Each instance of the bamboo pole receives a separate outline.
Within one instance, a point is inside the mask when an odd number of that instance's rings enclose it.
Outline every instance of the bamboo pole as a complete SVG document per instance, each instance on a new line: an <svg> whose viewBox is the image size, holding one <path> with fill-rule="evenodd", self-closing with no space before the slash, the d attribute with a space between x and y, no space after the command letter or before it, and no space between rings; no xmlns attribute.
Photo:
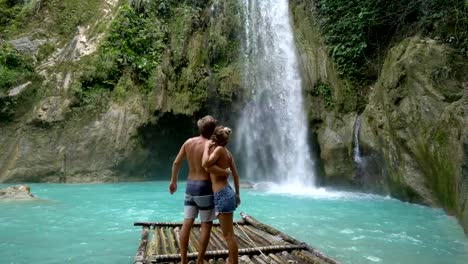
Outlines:
<svg viewBox="0 0 468 264"><path fill-rule="evenodd" d="M282 258L279 258L276 254L270 253L268 256L276 262L279 263L283 263L285 262L280 259Z"/></svg>
<svg viewBox="0 0 468 264"><path fill-rule="evenodd" d="M227 244L226 244L220 228L214 227L216 228L212 228L211 233L211 237L210 239L211 243L209 244L213 244L213 245L216 251L217 250L227 248Z"/></svg>
<svg viewBox="0 0 468 264"><path fill-rule="evenodd" d="M245 222L246 222L250 224L271 234L280 236L284 240L291 243L298 245L304 245L309 252L331 264L338 264L338 262L326 256L322 253L316 249L312 248L307 244L292 237L272 227L267 225L260 222L259 221L243 212L240 213Z"/></svg>
<svg viewBox="0 0 468 264"><path fill-rule="evenodd" d="M161 226L158 230L159 240L161 244L160 245L160 249L159 254L169 254L170 252L166 251L167 247L166 240L167 242L166 235L166 228L162 227Z"/></svg>
<svg viewBox="0 0 468 264"><path fill-rule="evenodd" d="M162 245L161 247L162 240L160 236L160 227L154 227L154 234L155 248L154 252L157 254L161 254L162 252Z"/></svg>
<svg viewBox="0 0 468 264"><path fill-rule="evenodd" d="M144 264L144 263L146 256L146 248L148 240L149 232L150 227L145 226L142 228L142 232L139 246L137 252L137 253L134 259L134 264Z"/></svg>
<svg viewBox="0 0 468 264"><path fill-rule="evenodd" d="M254 247L254 245L251 245L251 243L249 239L247 238L242 229L242 226L235 226L235 232L239 248L243 248ZM244 226L245 228L245 225Z"/></svg>
<svg viewBox="0 0 468 264"><path fill-rule="evenodd" d="M248 264L255 264L250 258L248 255L242 255L244 256L239 256L239 263Z"/></svg>
<svg viewBox="0 0 468 264"><path fill-rule="evenodd" d="M188 247L187 249L189 254L192 253L197 252L197 250L193 243L194 241L194 240L190 238L193 237L190 231L189 236Z"/></svg>
<svg viewBox="0 0 468 264"><path fill-rule="evenodd" d="M145 226L160 227L162 226L167 227L181 227L183 223L179 222L134 222L133 226ZM234 221L234 224L238 224L241 225L245 224L245 221L241 220L239 221ZM199 227L201 226L201 222L197 222L193 224L193 227ZM219 222L215 223L213 223L213 226L220 226Z"/></svg>
<svg viewBox="0 0 468 264"><path fill-rule="evenodd" d="M150 237L149 240L149 244L147 246L146 254L149 256L157 253L156 250L156 238L157 240L156 231L158 230L152 229L152 230L150 229L150 233L152 233L151 239ZM151 227L147 227L149 228Z"/></svg>
<svg viewBox="0 0 468 264"><path fill-rule="evenodd" d="M177 250L176 239L174 235L174 229L173 227L169 227L167 233L168 231L169 244L170 248L170 252L176 253Z"/></svg>
<svg viewBox="0 0 468 264"><path fill-rule="evenodd" d="M239 249L238 253L244 255L255 255L262 251L263 253L280 252L290 250L302 250L306 249L306 246L300 245L278 245L276 246L269 246L250 248ZM152 262L163 261L175 261L180 260L181 256L180 254L168 254L164 255L157 255L151 256L148 260ZM222 258L228 257L228 250L216 250L214 251L207 251L205 256L210 258L215 257L224 257ZM194 259L198 257L198 252L194 253L188 253L187 255L188 259Z"/></svg>
<svg viewBox="0 0 468 264"><path fill-rule="evenodd" d="M262 255L254 255L253 257L257 263L262 264L268 264L268 260L267 262Z"/></svg>
<svg viewBox="0 0 468 264"><path fill-rule="evenodd" d="M294 251L290 253L294 258L299 260L300 263L308 264L325 263L326 263L326 261L316 256L310 252L308 251Z"/></svg>
<svg viewBox="0 0 468 264"><path fill-rule="evenodd" d="M193 245L194 249L193 252L199 252L200 250L199 240L201 233L200 235L201 229L199 228L192 228L190 233L190 241Z"/></svg>
<svg viewBox="0 0 468 264"><path fill-rule="evenodd" d="M275 238L269 233L265 234L265 231L258 229L253 226L245 225L247 226L242 227L244 231L257 245L257 246L266 245L273 245L280 244L276 241L271 241L267 238ZM257 231L260 231L264 234L261 234ZM288 244L283 242L282 244Z"/></svg>
<svg viewBox="0 0 468 264"><path fill-rule="evenodd" d="M175 248L179 249L180 252L180 227L175 227L174 229L174 233L176 241L176 243L177 247Z"/></svg>

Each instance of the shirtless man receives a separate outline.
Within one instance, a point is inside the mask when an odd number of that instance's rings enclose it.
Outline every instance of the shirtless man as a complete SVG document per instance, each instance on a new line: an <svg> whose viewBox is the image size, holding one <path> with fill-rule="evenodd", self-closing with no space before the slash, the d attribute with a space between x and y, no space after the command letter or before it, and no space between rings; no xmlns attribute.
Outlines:
<svg viewBox="0 0 468 264"><path fill-rule="evenodd" d="M210 171L210 177L212 182L212 186L214 194L214 201L215 207L223 234L225 240L228 246L229 258L229 264L238 264L238 247L235 234L233 228L233 213L240 202L239 176L232 155L225 147L228 142L231 132L230 128L221 126L217 126L215 129L210 141L207 141L205 144L202 162L203 167ZM234 192L228 182L229 175L220 174L215 171L210 170L211 166L215 165L215 164L224 169L230 168L232 172L236 192Z"/></svg>
<svg viewBox="0 0 468 264"><path fill-rule="evenodd" d="M189 171L184 201L184 220L180 235L180 251L182 264L188 264L187 252L191 229L195 219L200 211L201 227L201 232L199 241L200 249L197 260L199 264L204 263L204 258L207 246L209 242L212 223L215 217L212 186L209 174L202 166L202 159L205 143L211 136L216 126L216 120L210 116L206 116L196 122L201 136L188 139L182 146L178 154L173 163L171 180L169 188L170 193L173 194L177 189L178 174L183 160L186 158L189 166ZM211 172L223 175L228 175L230 171L222 169L217 166L210 167Z"/></svg>

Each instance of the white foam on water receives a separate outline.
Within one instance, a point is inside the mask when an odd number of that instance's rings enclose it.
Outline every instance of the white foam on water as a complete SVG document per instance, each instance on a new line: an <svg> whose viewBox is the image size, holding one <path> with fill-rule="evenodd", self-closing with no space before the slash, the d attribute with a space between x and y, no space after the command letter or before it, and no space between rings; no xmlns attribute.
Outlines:
<svg viewBox="0 0 468 264"><path fill-rule="evenodd" d="M370 194L354 192L339 191L327 188L321 187L311 187L305 186L299 183L292 183L280 184L273 182L264 181L262 182L253 183L253 189L269 194L276 194L292 196L304 197L318 199L353 199L351 200L360 199L392 199L373 194Z"/></svg>

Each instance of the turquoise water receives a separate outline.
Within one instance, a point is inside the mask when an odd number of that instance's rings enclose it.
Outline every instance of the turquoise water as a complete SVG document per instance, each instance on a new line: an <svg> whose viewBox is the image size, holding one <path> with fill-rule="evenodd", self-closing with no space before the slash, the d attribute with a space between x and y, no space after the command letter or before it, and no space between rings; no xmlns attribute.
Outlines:
<svg viewBox="0 0 468 264"><path fill-rule="evenodd" d="M0 263L131 263L138 245L141 229L132 225L136 221L181 221L183 217L182 206L184 184L180 183L178 192L172 196L168 193L168 182L149 182L143 183L93 184L62 185L58 184L30 184L32 192L44 200L25 202L0 202ZM291 195L280 191L242 190L242 203L237 212L243 211L303 241L343 263L468 263L468 240L454 218L446 215L440 210L401 202L393 199L371 195L336 192L322 190L304 191L299 195ZM236 211L236 219L240 217ZM0 188L8 186L3 184Z"/></svg>

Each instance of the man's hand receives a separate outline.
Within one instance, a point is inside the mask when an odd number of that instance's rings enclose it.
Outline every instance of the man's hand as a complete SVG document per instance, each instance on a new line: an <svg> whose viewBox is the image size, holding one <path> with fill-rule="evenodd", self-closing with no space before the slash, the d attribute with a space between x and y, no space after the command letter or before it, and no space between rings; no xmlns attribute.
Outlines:
<svg viewBox="0 0 468 264"><path fill-rule="evenodd" d="M177 183L173 182L171 182L169 186L169 190L170 194L174 194L172 193L176 192L177 188Z"/></svg>
<svg viewBox="0 0 468 264"><path fill-rule="evenodd" d="M212 140L207 140L205 143L205 147L208 147L209 148L215 145L216 143Z"/></svg>

